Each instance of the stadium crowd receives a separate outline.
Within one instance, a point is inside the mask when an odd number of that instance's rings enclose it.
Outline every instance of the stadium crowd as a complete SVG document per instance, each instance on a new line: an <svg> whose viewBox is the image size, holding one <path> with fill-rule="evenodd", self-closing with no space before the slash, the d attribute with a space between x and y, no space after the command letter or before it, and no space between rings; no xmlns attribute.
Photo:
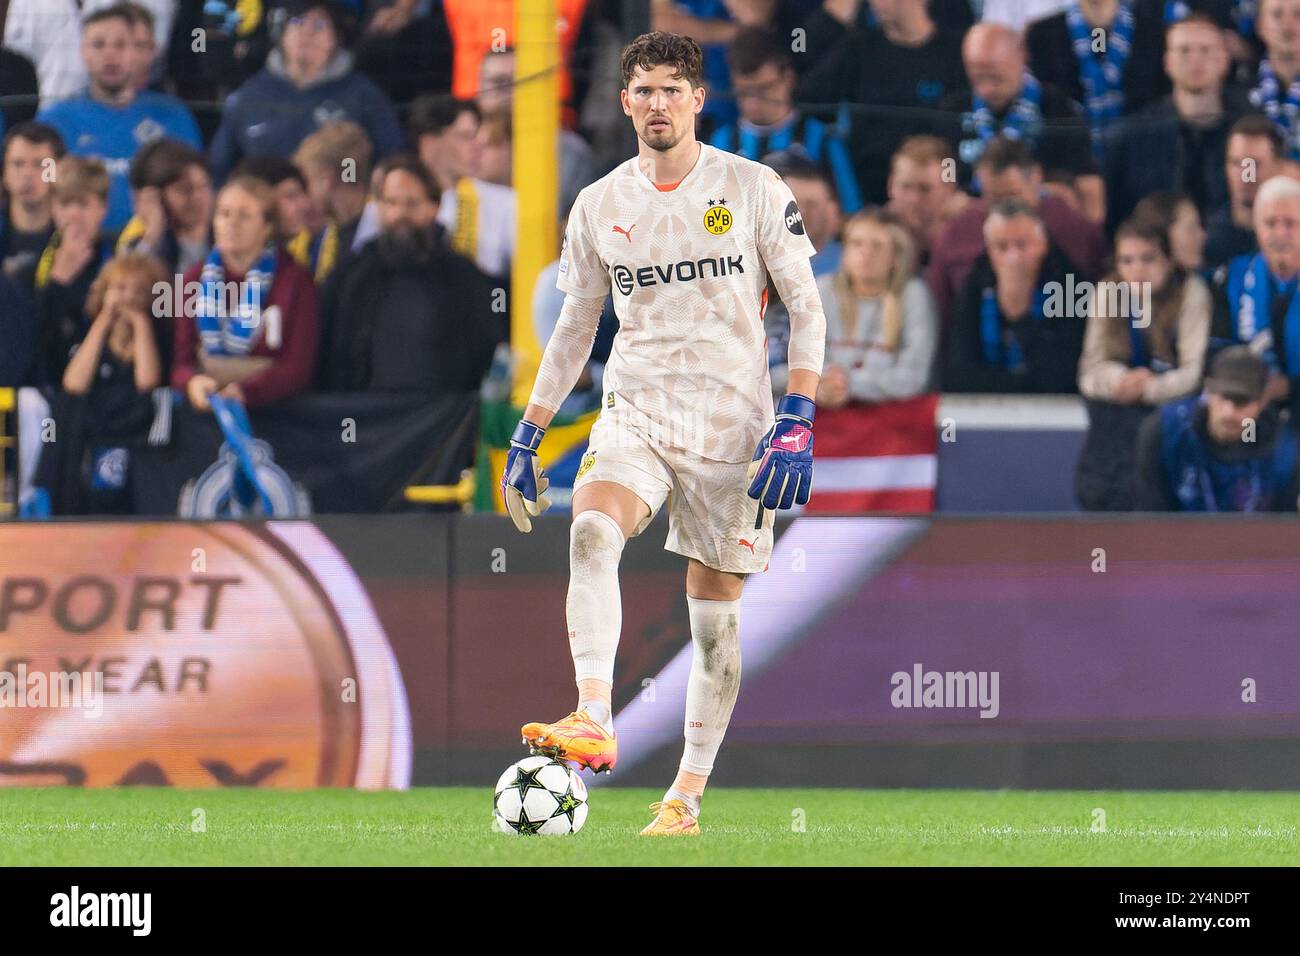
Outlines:
<svg viewBox="0 0 1300 956"><path fill-rule="evenodd" d="M694 36L704 48L707 94L700 139L775 167L793 190L811 241L829 338L818 404L830 408L904 400L924 393L1081 394L1091 423L1077 475L1080 505L1093 510L1295 510L1300 338L1300 0L651 0L648 26ZM258 409L307 392L459 393L479 389L510 329L501 301L515 250L511 106L517 78L512 43L515 0L0 0L3 185L0 210L0 386L19 387L23 420L69 422L78 456L45 448L25 484L80 486L59 508L82 513L128 510L132 447L145 439L170 393L204 411L215 393ZM635 1L560 0L560 220L581 189L635 153L633 134L618 104L619 56ZM595 409L618 319L608 305L587 369L563 412ZM561 310L554 263L540 274L531 308L543 343ZM785 317L773 291L766 314L774 390L784 390Z"/></svg>

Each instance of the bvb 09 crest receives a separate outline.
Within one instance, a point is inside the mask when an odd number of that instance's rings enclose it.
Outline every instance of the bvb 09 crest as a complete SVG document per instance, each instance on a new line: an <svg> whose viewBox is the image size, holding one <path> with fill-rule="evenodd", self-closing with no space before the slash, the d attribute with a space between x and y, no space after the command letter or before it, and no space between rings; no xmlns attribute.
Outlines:
<svg viewBox="0 0 1300 956"><path fill-rule="evenodd" d="M715 205L710 200L710 207L704 215L703 223L706 229L713 235L723 235L730 229L733 223L733 216L730 210L724 205L725 199Z"/></svg>

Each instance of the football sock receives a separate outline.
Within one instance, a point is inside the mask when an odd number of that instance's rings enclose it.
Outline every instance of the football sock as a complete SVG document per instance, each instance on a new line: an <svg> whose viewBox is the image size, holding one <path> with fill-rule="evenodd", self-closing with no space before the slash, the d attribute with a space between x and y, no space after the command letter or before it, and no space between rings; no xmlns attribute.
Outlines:
<svg viewBox="0 0 1300 956"><path fill-rule="evenodd" d="M685 718L685 749L680 768L685 771L706 776L712 772L713 763L726 731L739 690L741 671L739 632L740 601L721 601L691 598L687 597L693 644L693 659L688 682Z"/></svg>
<svg viewBox="0 0 1300 956"><path fill-rule="evenodd" d="M688 793L674 787L669 789L664 796L664 803L674 799L678 799L685 803L688 808L694 816L699 817L700 811L701 795Z"/></svg>
<svg viewBox="0 0 1300 956"><path fill-rule="evenodd" d="M572 522L570 538L570 578L566 604L568 631L576 680L597 679L612 686L614 664L621 628L621 599L618 576L618 567L626 540L616 520L603 512L590 510L579 514Z"/></svg>
<svg viewBox="0 0 1300 956"><path fill-rule="evenodd" d="M592 720L599 724L608 732L613 733L612 716L610 706L601 700L581 700L578 708L585 710Z"/></svg>

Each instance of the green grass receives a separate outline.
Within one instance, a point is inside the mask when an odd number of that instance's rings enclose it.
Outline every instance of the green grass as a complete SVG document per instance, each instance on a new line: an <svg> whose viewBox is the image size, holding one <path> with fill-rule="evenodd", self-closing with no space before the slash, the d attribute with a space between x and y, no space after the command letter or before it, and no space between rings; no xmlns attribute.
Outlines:
<svg viewBox="0 0 1300 956"><path fill-rule="evenodd" d="M636 836L658 791L606 789L593 792L592 814L580 835L564 838L519 838L490 830L491 788L418 789L394 794L345 791L0 789L0 865L543 865L594 864L675 865L753 864L1004 865L1295 865L1300 863L1300 795L1290 793L883 790L714 790L706 797L702 839L644 840ZM1091 832L1094 807L1106 811L1106 832ZM202 809L207 832L192 832L195 809ZM795 829L799 809L803 812L804 832Z"/></svg>

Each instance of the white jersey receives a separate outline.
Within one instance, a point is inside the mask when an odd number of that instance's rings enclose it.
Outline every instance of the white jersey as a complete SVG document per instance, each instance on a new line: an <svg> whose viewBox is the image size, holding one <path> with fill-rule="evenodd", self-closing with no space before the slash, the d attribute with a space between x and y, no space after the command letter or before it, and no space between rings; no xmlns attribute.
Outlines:
<svg viewBox="0 0 1300 956"><path fill-rule="evenodd" d="M648 436L658 444L724 462L748 461L774 417L763 316L769 272L775 275L784 298L800 297L802 312L822 312L808 261L815 251L790 190L771 168L701 143L701 155L692 170L670 192L656 188L633 157L581 192L570 214L556 287L578 298L601 298L610 291L621 325L605 370L602 415ZM805 342L791 350L790 366L820 372L824 341Z"/></svg>

